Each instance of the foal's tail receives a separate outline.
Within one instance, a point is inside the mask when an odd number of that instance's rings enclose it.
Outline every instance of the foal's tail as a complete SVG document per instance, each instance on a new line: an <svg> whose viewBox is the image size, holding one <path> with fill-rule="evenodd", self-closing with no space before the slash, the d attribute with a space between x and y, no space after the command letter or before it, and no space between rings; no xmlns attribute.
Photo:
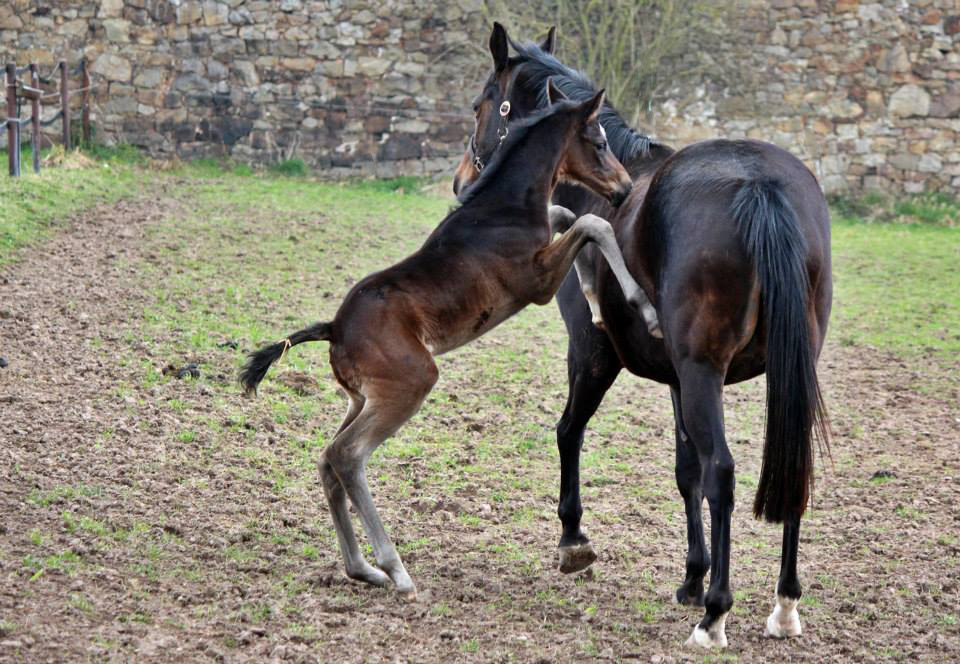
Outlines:
<svg viewBox="0 0 960 664"><path fill-rule="evenodd" d="M257 387L272 364L281 358L288 349L303 342L329 340L332 336L332 323L326 322L320 322L297 332L282 341L263 348L249 354L249 359L240 372L239 380L248 396L256 394Z"/></svg>
<svg viewBox="0 0 960 664"><path fill-rule="evenodd" d="M814 433L827 442L826 415L816 375L816 357L808 317L810 286L806 265L806 242L800 230L796 214L779 181L767 179L746 181L736 193L732 205L732 213L737 223L740 237L753 261L760 283L767 339L766 365L767 393L766 430L762 466L754 507L754 514L771 522L781 522L786 518L801 515L806 508L813 482L813 461L812 438Z"/></svg>

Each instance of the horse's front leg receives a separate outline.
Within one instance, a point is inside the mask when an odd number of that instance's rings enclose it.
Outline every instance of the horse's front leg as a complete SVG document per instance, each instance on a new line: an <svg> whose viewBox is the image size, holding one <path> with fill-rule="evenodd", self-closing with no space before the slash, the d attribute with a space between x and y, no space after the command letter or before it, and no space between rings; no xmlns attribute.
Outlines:
<svg viewBox="0 0 960 664"><path fill-rule="evenodd" d="M535 260L541 277L546 302L556 293L564 277L586 242L594 242L606 259L623 292L628 304L642 315L651 334L655 336L661 336L656 312L645 293L633 278L626 267L612 228L607 221L593 214L586 214L577 219L569 229L559 238L537 253ZM583 286L583 276L578 269L578 275ZM583 273L590 273L590 269L585 269Z"/></svg>

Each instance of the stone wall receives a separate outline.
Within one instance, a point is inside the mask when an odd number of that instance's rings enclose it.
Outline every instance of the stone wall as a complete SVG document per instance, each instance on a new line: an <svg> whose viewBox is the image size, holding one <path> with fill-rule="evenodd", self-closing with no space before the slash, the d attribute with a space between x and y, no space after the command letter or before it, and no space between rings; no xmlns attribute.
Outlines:
<svg viewBox="0 0 960 664"><path fill-rule="evenodd" d="M87 57L100 84L93 117L103 137L141 145L158 155L228 154L245 161L267 163L296 155L334 175L449 174L473 125L468 105L489 65L482 0L99 0L4 0L0 7L0 58L51 65L58 59ZM713 136L754 137L775 142L804 158L829 192L960 190L960 0L737 0L728 39L706 54L715 66L699 80L669 92L648 118L658 137L678 145Z"/></svg>
<svg viewBox="0 0 960 664"><path fill-rule="evenodd" d="M728 50L710 55L724 63L723 84L705 77L699 84L668 93L669 101L655 109L652 124L664 139L681 143L721 135L770 140L800 155L818 176L824 189L832 193L960 191L960 0L888 0L869 2L854 0L769 0L745 2L736 16Z"/></svg>
<svg viewBox="0 0 960 664"><path fill-rule="evenodd" d="M295 156L334 175L369 175L426 174L451 171L451 161L461 154L473 124L468 102L486 63L475 36L487 32L480 0L456 0L440 3L423 0L101 0L4 0L0 5L0 61L16 58L18 65L38 61L44 70L62 57L73 63L86 56L98 87L93 119L101 136L142 146L157 155L197 156L223 153L254 163L268 163Z"/></svg>

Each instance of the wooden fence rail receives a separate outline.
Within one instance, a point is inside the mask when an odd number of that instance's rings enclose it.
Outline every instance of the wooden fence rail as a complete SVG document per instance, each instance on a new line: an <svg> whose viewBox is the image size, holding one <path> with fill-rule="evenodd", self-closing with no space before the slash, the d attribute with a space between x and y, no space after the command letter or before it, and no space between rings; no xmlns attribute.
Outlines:
<svg viewBox="0 0 960 664"><path fill-rule="evenodd" d="M65 61L61 60L48 77L42 77L36 64L32 63L27 67L18 69L15 63L7 63L5 67L6 117L0 121L0 131L6 126L7 132L8 171L10 176L17 177L21 175L21 127L29 123L31 127L31 140L34 172L39 174L42 127L49 126L60 120L62 125L61 140L66 150L72 148L71 131L71 95L81 93L81 122L83 143L88 143L92 140L90 118L90 93L93 88L86 61L80 61L81 88L71 90L69 86L70 72ZM59 98L60 111L45 121L41 120L42 106ZM21 107L24 100L30 102L30 116L21 117ZM59 87L48 91L42 86L52 87L59 69ZM22 79L21 75L29 72L29 80Z"/></svg>

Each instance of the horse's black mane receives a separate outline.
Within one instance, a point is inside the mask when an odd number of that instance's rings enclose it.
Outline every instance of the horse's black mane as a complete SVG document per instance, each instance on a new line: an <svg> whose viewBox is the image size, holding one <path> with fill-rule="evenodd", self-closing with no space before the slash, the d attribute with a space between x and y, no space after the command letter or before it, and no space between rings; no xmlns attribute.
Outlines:
<svg viewBox="0 0 960 664"><path fill-rule="evenodd" d="M497 171L515 147L521 142L532 127L561 110L573 106L574 102L564 102L540 109L525 118L509 123L509 132L507 137L478 177L470 186L457 197L462 207L484 190L491 181L495 179Z"/></svg>
<svg viewBox="0 0 960 664"><path fill-rule="evenodd" d="M511 45L517 53L516 60L523 63L526 76L518 80L527 91L537 95L540 106L547 106L549 102L547 95L547 82L550 78L556 86L571 99L577 101L584 101L593 97L598 90L591 80L584 74L565 65L533 43L518 44L510 40ZM607 135L607 141L612 151L621 163L627 165L635 159L647 157L652 147L661 145L651 138L632 129L609 102L605 100L599 115L599 120Z"/></svg>

